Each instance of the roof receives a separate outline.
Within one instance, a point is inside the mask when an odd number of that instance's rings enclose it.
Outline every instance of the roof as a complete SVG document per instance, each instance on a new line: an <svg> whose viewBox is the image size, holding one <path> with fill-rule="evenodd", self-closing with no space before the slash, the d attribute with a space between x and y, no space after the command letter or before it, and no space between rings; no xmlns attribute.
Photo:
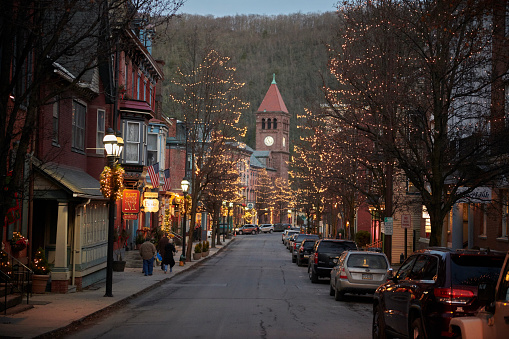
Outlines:
<svg viewBox="0 0 509 339"><path fill-rule="evenodd" d="M288 113L288 111L280 93L275 80L275 74L274 78L262 102L257 111L258 112L265 112L263 111L272 112L280 112L280 111Z"/></svg>

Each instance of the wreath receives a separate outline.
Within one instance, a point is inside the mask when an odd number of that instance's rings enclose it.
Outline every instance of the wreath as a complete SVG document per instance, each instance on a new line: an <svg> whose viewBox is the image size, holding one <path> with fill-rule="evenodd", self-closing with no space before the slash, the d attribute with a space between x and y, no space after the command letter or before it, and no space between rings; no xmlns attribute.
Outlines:
<svg viewBox="0 0 509 339"><path fill-rule="evenodd" d="M106 166L100 176L100 189L104 197L109 199L114 192L114 200L119 200L122 196L122 192L124 188L123 183L123 176L125 172L123 168L117 163L113 168Z"/></svg>

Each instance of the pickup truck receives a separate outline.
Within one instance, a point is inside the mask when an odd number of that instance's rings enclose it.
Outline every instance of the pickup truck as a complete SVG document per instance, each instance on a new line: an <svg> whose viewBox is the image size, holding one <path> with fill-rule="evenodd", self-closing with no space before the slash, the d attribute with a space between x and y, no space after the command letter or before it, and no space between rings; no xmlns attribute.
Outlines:
<svg viewBox="0 0 509 339"><path fill-rule="evenodd" d="M488 301L487 306L481 308L476 316L468 317L460 317L452 318L449 326L449 330L455 338L470 339L500 339L509 337L509 253L508 251L494 293L493 292L493 286L479 285L479 299L484 298Z"/></svg>

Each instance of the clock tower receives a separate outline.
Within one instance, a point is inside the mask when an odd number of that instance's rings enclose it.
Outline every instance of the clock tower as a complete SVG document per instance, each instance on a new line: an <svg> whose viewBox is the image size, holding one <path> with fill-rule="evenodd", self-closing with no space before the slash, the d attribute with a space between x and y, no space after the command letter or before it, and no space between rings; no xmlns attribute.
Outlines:
<svg viewBox="0 0 509 339"><path fill-rule="evenodd" d="M278 177L288 180L289 144L289 129L290 115L280 93L275 80L275 75L273 75L273 80L260 106L256 112L256 151L270 151L270 155L272 167L276 170Z"/></svg>

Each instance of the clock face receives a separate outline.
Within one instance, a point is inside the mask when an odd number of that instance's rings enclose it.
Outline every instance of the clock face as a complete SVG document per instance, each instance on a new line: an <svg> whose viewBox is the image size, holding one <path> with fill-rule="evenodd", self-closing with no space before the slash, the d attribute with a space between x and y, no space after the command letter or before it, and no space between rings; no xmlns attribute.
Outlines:
<svg viewBox="0 0 509 339"><path fill-rule="evenodd" d="M273 145L274 141L273 137L271 136L267 136L266 138L265 136L264 142L266 146L269 146Z"/></svg>

